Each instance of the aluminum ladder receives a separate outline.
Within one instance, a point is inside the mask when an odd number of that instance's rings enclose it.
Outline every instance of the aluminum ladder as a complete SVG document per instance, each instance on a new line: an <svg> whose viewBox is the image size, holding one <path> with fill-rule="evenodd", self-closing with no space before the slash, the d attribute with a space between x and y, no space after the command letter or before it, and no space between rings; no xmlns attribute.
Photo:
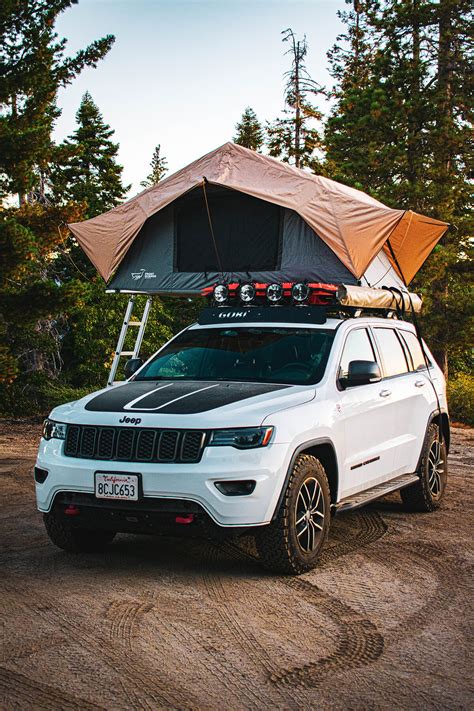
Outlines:
<svg viewBox="0 0 474 711"><path fill-rule="evenodd" d="M126 310L124 319L118 340L107 384L107 386L111 386L115 384L115 378L121 357L126 356L138 358L143 339L152 303L152 297L148 297L144 309L141 320L135 321L131 320L135 304L135 295L131 295ZM137 327L138 330L133 351L124 351L123 349L127 333L129 327Z"/></svg>

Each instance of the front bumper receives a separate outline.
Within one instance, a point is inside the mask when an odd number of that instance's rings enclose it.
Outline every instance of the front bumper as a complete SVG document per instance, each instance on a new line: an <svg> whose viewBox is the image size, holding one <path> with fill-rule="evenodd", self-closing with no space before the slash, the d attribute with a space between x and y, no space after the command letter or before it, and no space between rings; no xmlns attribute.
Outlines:
<svg viewBox="0 0 474 711"><path fill-rule="evenodd" d="M166 464L107 461L74 458L63 456L64 441L52 439L48 441L41 439L36 466L49 472L43 483L36 483L37 508L42 512L50 512L55 496L60 492L94 493L94 472L121 472L141 475L144 497L189 501L199 504L216 524L227 527L242 527L263 525L271 521L285 479L290 457L288 445L274 444L251 450L238 450L232 447L207 447L199 464ZM250 480L257 482L251 495L227 496L219 492L215 485L216 481Z"/></svg>

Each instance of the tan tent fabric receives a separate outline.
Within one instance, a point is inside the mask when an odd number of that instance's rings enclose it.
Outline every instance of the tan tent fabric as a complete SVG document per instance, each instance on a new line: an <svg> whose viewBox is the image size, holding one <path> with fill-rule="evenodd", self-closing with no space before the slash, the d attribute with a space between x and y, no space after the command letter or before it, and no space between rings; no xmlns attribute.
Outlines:
<svg viewBox="0 0 474 711"><path fill-rule="evenodd" d="M407 284L411 279L447 228L446 224L414 213L391 209L364 193L326 178L309 173L229 142L201 158L123 204L106 213L81 223L73 223L68 226L105 281L109 280L147 219L188 191L200 184L205 177L209 182L240 191L297 212L333 251L356 278L360 278L368 266L389 239Z"/></svg>
<svg viewBox="0 0 474 711"><path fill-rule="evenodd" d="M418 214L410 210L405 213L390 236L389 242L397 260L395 261L387 244L384 249L397 272L401 274L407 285L411 281L434 247L448 227L446 223Z"/></svg>

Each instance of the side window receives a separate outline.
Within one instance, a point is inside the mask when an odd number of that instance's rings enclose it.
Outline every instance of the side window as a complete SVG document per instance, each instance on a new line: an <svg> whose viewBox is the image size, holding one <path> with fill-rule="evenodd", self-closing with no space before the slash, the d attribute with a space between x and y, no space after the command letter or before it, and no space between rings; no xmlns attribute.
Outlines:
<svg viewBox="0 0 474 711"><path fill-rule="evenodd" d="M420 344L418 339L415 334L407 331L401 331L401 335L405 342L411 355L414 370L419 370L426 369L426 364Z"/></svg>
<svg viewBox="0 0 474 711"><path fill-rule="evenodd" d="M338 377L343 378L347 377L349 363L354 360L376 361L373 349L366 328L358 328L350 332L345 342L339 369Z"/></svg>
<svg viewBox="0 0 474 711"><path fill-rule="evenodd" d="M374 329L384 363L385 375L387 377L393 376L408 372L409 369L402 345L395 331L390 328L376 328Z"/></svg>

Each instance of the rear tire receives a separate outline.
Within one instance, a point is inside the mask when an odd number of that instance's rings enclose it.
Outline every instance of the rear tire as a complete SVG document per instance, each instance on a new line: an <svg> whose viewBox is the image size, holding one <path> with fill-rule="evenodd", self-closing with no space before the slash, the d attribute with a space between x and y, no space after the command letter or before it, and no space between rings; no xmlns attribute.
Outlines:
<svg viewBox="0 0 474 711"><path fill-rule="evenodd" d="M318 459L309 455L300 455L295 463L282 501L274 521L270 524L258 530L255 535L256 546L263 566L271 572L298 575L308 571L315 567L321 549L327 539L330 522L330 489L324 468Z"/></svg>
<svg viewBox="0 0 474 711"><path fill-rule="evenodd" d="M58 547L66 551L75 553L84 552L95 552L102 551L112 541L116 534L114 531L105 531L107 530L81 528L71 524L64 516L58 516L55 512L50 512L43 515L44 524L48 535L51 541Z"/></svg>
<svg viewBox="0 0 474 711"><path fill-rule="evenodd" d="M420 465L418 472L420 478L418 482L399 491L405 510L419 512L430 512L439 508L445 492L448 472L447 461L447 453L445 441L440 441L439 428L435 425L430 425L424 442Z"/></svg>

